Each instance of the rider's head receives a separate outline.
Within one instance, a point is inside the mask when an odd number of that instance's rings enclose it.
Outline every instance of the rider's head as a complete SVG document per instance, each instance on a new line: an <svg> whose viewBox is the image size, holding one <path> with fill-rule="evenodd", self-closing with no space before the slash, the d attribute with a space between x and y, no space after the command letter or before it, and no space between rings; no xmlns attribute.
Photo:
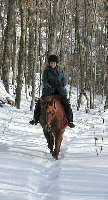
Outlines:
<svg viewBox="0 0 108 200"><path fill-rule="evenodd" d="M55 55L50 55L48 58L48 62L50 66L54 68L55 67L56 67L59 61L57 56Z"/></svg>

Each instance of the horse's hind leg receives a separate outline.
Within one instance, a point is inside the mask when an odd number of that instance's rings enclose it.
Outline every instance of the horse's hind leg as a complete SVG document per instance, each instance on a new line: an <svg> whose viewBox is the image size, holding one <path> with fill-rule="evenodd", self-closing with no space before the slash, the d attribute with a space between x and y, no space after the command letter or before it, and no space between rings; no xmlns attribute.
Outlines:
<svg viewBox="0 0 108 200"><path fill-rule="evenodd" d="M55 136L55 149L53 153L52 154L53 157L57 160L58 160L58 156L60 151L61 143L63 139L64 131L60 131L58 135Z"/></svg>

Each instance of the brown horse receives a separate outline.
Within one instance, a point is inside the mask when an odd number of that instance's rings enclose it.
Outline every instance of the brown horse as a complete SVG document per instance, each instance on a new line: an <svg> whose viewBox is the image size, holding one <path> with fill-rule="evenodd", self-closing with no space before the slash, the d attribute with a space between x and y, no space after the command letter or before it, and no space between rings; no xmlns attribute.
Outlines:
<svg viewBox="0 0 108 200"><path fill-rule="evenodd" d="M41 101L41 110L40 119L40 123L43 129L44 134L48 144L48 148L50 149L50 152L55 159L58 159L58 156L60 151L61 143L63 139L65 129L68 124L68 122L65 114L64 109L60 102L59 97L55 96L47 96L49 97L41 98L40 103Z"/></svg>

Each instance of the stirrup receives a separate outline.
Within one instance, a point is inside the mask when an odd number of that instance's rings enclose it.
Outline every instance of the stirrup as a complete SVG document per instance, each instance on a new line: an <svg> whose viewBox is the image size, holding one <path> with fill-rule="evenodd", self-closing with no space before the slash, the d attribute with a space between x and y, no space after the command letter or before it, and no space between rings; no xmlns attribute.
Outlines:
<svg viewBox="0 0 108 200"><path fill-rule="evenodd" d="M32 125L36 124L35 123L35 122L36 121L32 120L28 122Z"/></svg>
<svg viewBox="0 0 108 200"><path fill-rule="evenodd" d="M74 122L69 122L68 125L70 128L74 128L76 126L72 123Z"/></svg>
<svg viewBox="0 0 108 200"><path fill-rule="evenodd" d="M32 120L28 122L32 125L36 124L34 125L36 125L39 123L34 121L34 120Z"/></svg>

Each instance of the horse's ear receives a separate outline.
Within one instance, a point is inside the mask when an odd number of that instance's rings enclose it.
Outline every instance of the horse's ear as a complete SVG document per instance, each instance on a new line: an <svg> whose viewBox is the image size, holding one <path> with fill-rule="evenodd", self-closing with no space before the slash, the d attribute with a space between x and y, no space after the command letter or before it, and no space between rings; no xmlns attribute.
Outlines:
<svg viewBox="0 0 108 200"><path fill-rule="evenodd" d="M51 103L51 105L53 105L54 100L52 96L50 101Z"/></svg>
<svg viewBox="0 0 108 200"><path fill-rule="evenodd" d="M41 103L45 100L41 97L40 100Z"/></svg>
<svg viewBox="0 0 108 200"><path fill-rule="evenodd" d="M53 97L51 96L47 96L46 99L47 104L51 106L53 103Z"/></svg>
<svg viewBox="0 0 108 200"><path fill-rule="evenodd" d="M45 103L45 98L41 97L40 100L41 105L44 105Z"/></svg>
<svg viewBox="0 0 108 200"><path fill-rule="evenodd" d="M46 98L48 102L52 102L53 98L52 96L49 96Z"/></svg>
<svg viewBox="0 0 108 200"><path fill-rule="evenodd" d="M54 107L56 110L55 102L54 100Z"/></svg>

